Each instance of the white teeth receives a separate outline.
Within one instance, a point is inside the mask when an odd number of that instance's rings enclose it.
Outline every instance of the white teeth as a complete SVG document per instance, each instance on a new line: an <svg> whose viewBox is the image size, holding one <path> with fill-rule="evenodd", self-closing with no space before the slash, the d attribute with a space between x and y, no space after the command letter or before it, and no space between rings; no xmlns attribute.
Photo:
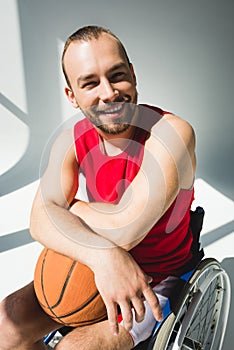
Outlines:
<svg viewBox="0 0 234 350"><path fill-rule="evenodd" d="M120 109L121 111L122 105L121 105L119 106L118 106L114 108L101 111L99 112L103 112L108 114L109 113L114 113L119 111Z"/></svg>

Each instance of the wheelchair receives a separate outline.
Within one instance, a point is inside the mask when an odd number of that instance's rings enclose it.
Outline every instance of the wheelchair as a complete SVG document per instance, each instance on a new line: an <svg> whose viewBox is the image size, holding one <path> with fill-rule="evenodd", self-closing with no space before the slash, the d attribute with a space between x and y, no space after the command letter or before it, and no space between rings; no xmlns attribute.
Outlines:
<svg viewBox="0 0 234 350"><path fill-rule="evenodd" d="M230 281L228 275L217 260L213 258L208 258L202 259L204 250L200 250L200 244L199 240L201 231L204 212L202 208L198 207L195 212L191 212L191 225L194 236L195 248L199 253L198 262L196 267L182 275L179 279L175 290L169 298L163 310L164 318L163 322L156 322L154 329L150 337L136 346L133 350L221 350L224 338L228 318L231 295ZM57 337L53 338L58 332L53 332L43 339L46 344L50 343L53 349L54 344L61 339L61 335L65 335L67 330L63 327Z"/></svg>
<svg viewBox="0 0 234 350"><path fill-rule="evenodd" d="M194 350L221 350L224 338L228 317L230 302L230 282L228 276L218 261L213 258L206 258L200 262L196 269L180 277L181 281L184 281L184 285L181 290L178 297L171 301L169 300L164 309L164 320L161 324L157 322L151 338L134 348L136 350Z"/></svg>

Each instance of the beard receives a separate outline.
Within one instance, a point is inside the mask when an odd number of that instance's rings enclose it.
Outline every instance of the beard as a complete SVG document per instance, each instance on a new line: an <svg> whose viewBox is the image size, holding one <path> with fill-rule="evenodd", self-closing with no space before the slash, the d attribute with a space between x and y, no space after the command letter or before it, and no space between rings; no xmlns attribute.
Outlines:
<svg viewBox="0 0 234 350"><path fill-rule="evenodd" d="M118 135L128 130L131 124L129 123L122 123L121 121L117 122L116 120L116 122L111 124L105 123L97 125L96 125L98 129L109 135Z"/></svg>
<svg viewBox="0 0 234 350"><path fill-rule="evenodd" d="M133 103L130 103L131 98L127 97L125 101L119 101L108 103L106 103L104 108L101 112L99 106L94 106L88 110L82 111L85 116L96 128L109 135L117 135L121 134L129 129L131 125L133 125L132 121L134 117L136 111L137 95L137 91ZM109 109L115 109L115 107L118 111L115 117L108 117L110 114Z"/></svg>

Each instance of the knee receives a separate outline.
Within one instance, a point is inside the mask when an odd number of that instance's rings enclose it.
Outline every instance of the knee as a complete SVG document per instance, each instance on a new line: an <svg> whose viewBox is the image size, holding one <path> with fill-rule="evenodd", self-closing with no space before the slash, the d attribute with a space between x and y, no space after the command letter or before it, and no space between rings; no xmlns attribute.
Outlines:
<svg viewBox="0 0 234 350"><path fill-rule="evenodd" d="M57 343L56 347L55 345L55 350L69 350L71 349L71 345L69 341L68 342L66 338L62 338L59 343Z"/></svg>
<svg viewBox="0 0 234 350"><path fill-rule="evenodd" d="M10 333L10 329L14 328L13 327L13 323L11 322L10 315L8 311L8 306L7 308L8 302L8 298L5 298L5 299L1 301L0 306L0 333L1 335L6 333Z"/></svg>
<svg viewBox="0 0 234 350"><path fill-rule="evenodd" d="M3 349L10 349L17 345L18 344L20 344L21 338L19 327L15 324L13 319L11 317L11 313L8 304L8 298L5 298L0 304L0 332L1 346L3 346Z"/></svg>
<svg viewBox="0 0 234 350"><path fill-rule="evenodd" d="M17 297L16 292L4 298L0 303L0 334L1 344L0 349L9 350L14 348L16 349L21 346L22 348L22 344L27 344L28 340L28 335L25 329L25 323L22 317L24 305L21 299Z"/></svg>

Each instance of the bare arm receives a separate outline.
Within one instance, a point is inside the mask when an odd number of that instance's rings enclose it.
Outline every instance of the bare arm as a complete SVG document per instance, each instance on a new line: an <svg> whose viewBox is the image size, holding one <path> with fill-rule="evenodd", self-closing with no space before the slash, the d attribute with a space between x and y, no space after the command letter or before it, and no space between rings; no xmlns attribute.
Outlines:
<svg viewBox="0 0 234 350"><path fill-rule="evenodd" d="M111 328L113 332L118 332L117 314L116 305L119 305L122 311L126 329L132 328L132 316L131 307L133 306L139 319L144 316L144 309L141 297L142 294L149 303L156 318L160 320L161 314L161 310L159 306L158 301L148 283L149 279L142 271L130 255L125 251L117 246L111 241L97 234L84 224L81 219L69 211L69 206L74 198L78 188L78 167L73 147L73 137L71 131L65 131L57 140L52 149L48 167L43 177L34 201L31 214L30 227L30 231L33 237L47 247L70 257L87 265L94 271L96 284L98 289L102 296L107 308L108 316Z"/></svg>
<svg viewBox="0 0 234 350"><path fill-rule="evenodd" d="M140 242L151 228L160 218L170 206L176 197L181 188L190 188L193 182L196 162L195 155L195 136L192 128L187 122L173 115L168 115L154 126L150 138L146 141L145 148L145 152L141 169L131 184L125 192L117 205L102 203L91 203L77 202L72 211L83 219L91 228L104 237L111 239L118 245L123 247L128 250Z"/></svg>
<svg viewBox="0 0 234 350"><path fill-rule="evenodd" d="M106 248L115 246L112 242L94 233L76 216L69 211L69 206L77 191L78 187L78 168L73 149L73 140L71 131L65 131L56 141L52 149L48 166L43 176L33 204L31 214L30 231L33 237L44 245L61 253L76 259L78 258L77 250L79 246L79 259L83 263L82 252L95 248ZM86 263L87 258L85 254Z"/></svg>

